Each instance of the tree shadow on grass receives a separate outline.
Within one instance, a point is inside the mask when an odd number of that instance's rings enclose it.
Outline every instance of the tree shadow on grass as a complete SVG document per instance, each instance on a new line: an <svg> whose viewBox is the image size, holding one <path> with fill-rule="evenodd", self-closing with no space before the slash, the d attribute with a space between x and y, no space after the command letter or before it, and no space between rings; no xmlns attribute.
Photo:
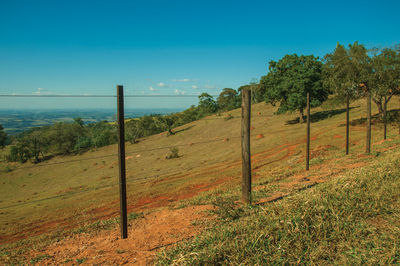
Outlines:
<svg viewBox="0 0 400 266"><path fill-rule="evenodd" d="M393 123L400 122L400 109L395 109L391 110L388 110L387 113L387 122L388 124ZM374 125L378 124L382 124L383 122L382 114L378 113L377 114L371 115L371 124ZM353 126L365 125L367 120L367 118L365 117L361 117L363 118L355 119L350 121L350 125ZM343 124L339 125L340 126L345 126L344 122Z"/></svg>
<svg viewBox="0 0 400 266"><path fill-rule="evenodd" d="M189 126L185 128L179 130L175 130L173 131L174 135L179 133L182 132L186 131L194 127L196 125L193 125Z"/></svg>
<svg viewBox="0 0 400 266"><path fill-rule="evenodd" d="M342 109L338 109L325 111L321 111L314 113L313 112L310 116L310 121L313 123L332 117L346 112L346 109L344 108ZM296 124L300 122L300 118L298 117L295 119L286 121L286 125ZM359 106L355 107L350 107L350 110L358 107ZM304 121L306 121L306 116L304 116Z"/></svg>

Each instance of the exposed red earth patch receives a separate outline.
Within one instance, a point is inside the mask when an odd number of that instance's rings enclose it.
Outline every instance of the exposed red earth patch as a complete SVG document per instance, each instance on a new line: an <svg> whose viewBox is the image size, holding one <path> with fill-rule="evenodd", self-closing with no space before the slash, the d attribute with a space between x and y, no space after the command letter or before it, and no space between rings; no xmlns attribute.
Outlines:
<svg viewBox="0 0 400 266"><path fill-rule="evenodd" d="M377 150L381 152L392 150L397 148L400 147L400 145L395 145L395 146L384 148Z"/></svg>
<svg viewBox="0 0 400 266"><path fill-rule="evenodd" d="M156 208L168 206L172 202L190 198L198 194L212 189L232 179L229 175L228 177L223 177L207 184L192 184L178 192L174 194L165 194L152 197L142 197L133 204L128 204L127 208L129 212L136 211L150 210ZM51 232L57 229L71 229L76 227L80 224L78 222L74 222L70 219L64 219L62 220L56 220L44 223L42 221L38 221L27 226L27 229L12 235L4 235L0 236L0 244L10 243L31 237ZM117 216L119 212L118 201L113 201L106 205L98 208L93 208L88 214L88 221L94 222L100 220L108 219Z"/></svg>
<svg viewBox="0 0 400 266"><path fill-rule="evenodd" d="M264 138L264 135L262 134L258 134L256 137L256 139L260 139Z"/></svg>
<svg viewBox="0 0 400 266"><path fill-rule="evenodd" d="M383 144L384 142L388 142L392 141L392 139L388 139L384 140L383 138L383 140L373 143L372 146L379 145Z"/></svg>
<svg viewBox="0 0 400 266"><path fill-rule="evenodd" d="M319 156L325 153L328 149L332 148L332 146L330 145L321 145L313 149L310 153L310 158L314 158Z"/></svg>
<svg viewBox="0 0 400 266"><path fill-rule="evenodd" d="M147 265L150 264L155 254L163 248L194 236L201 230L192 223L206 216L205 211L213 209L212 207L203 205L171 210L167 209L148 214L141 218L134 220L129 224L128 233L128 239L121 239L118 228L108 231L101 231L93 235L82 234L74 235L59 242L53 244L40 251L31 252L28 257L33 258L47 254L48 258L41 260L39 264L48 265L53 265L67 262L73 264L80 259L86 264L106 265L127 264Z"/></svg>

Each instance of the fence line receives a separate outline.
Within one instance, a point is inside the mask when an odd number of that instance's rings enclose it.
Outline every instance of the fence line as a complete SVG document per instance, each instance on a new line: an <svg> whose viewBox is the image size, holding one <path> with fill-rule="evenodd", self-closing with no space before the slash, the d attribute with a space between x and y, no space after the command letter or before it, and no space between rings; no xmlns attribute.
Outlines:
<svg viewBox="0 0 400 266"><path fill-rule="evenodd" d="M71 193L53 196L48 197L40 199L14 204L1 207L0 206L0 210L25 205L32 204L48 200L81 194L101 189L110 187L117 186L121 183L118 182L114 183L97 187L96 187L82 191L73 192ZM144 176L137 178L129 178L126 180L126 184L130 184L134 183L138 181L150 179L157 177L166 177L175 175L180 174L185 171L189 171L194 169L194 167L193 167L182 169L178 171L171 171L166 173L160 174L156 174L148 176ZM114 179L117 176L113 176Z"/></svg>
<svg viewBox="0 0 400 266"><path fill-rule="evenodd" d="M221 141L227 138L238 138L241 136L235 136L233 137L227 137L213 140L184 144L180 144L169 146L160 147L156 148L140 150L130 152L126 152L127 156L129 154L134 154L138 153L154 151L159 150L168 149L176 147L180 147L192 145L204 144L216 142ZM115 154L111 154L102 156L91 157L87 158L72 160L65 161L61 162L57 162L44 164L40 164L32 166L14 168L13 171L16 170L28 169L47 166L68 163L78 162L97 159L100 159L108 157L116 156L118 155L116 152Z"/></svg>
<svg viewBox="0 0 400 266"><path fill-rule="evenodd" d="M155 148L138 150L129 152L126 152L126 155L155 151L159 150L170 149L176 147L182 147L195 145L212 143L222 141L226 139L232 139L241 138L241 136L227 136L227 137L209 140L184 144L179 144L168 146L159 147ZM36 165L30 166L13 168L12 171L22 170L48 166L55 165L70 163L85 161L99 159L116 156L119 154L115 153L111 154L86 158L73 160L69 160L60 162L41 163ZM259 134L252 134L251 137L255 137Z"/></svg>

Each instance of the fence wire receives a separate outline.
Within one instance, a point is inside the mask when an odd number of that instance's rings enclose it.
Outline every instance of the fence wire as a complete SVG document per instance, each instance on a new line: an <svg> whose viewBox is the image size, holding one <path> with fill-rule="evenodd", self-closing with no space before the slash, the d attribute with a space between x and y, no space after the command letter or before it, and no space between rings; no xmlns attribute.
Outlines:
<svg viewBox="0 0 400 266"><path fill-rule="evenodd" d="M101 189L118 186L121 184L118 182L114 183L95 187L81 191L71 192L71 193L52 196L35 200L19 203L14 204L1 207L0 206L0 210L15 207L32 204L54 199L73 196L81 194L83 194ZM136 178L127 178L126 180L126 184L130 184L138 182L136 181L146 180L158 177L165 177L177 175L183 173L181 172L190 171L194 169L193 167L189 167L191 168L181 169L178 171L171 171L166 173L160 174L156 174L148 176L148 175ZM112 177L113 178L117 179L117 175Z"/></svg>
<svg viewBox="0 0 400 266"><path fill-rule="evenodd" d="M81 191L71 192L67 194L56 195L35 200L31 200L26 202L18 203L0 207L0 210L2 210L25 205L38 203L59 198L64 198L64 199L98 190L119 186L120 183L109 184L95 187ZM49 94L45 95L25 94L0 94L0 97L9 98L86 98L116 98L118 95L93 95L79 94L73 95ZM226 139L234 139L241 138L241 136L229 136L227 137L185 144L179 144L154 148L137 150L138 151L125 152L126 155L169 149L176 147L181 147L219 142ZM94 160L112 157L118 157L117 153L100 156L96 156L87 158L70 160L58 162L42 163L36 165L16 168L12 169L12 171L31 169L48 166L64 164ZM165 177L177 175L183 172L192 170L195 168L193 167L185 169L181 169L178 171L172 171L165 173L133 178L129 178L126 180L126 184L131 184L142 180L146 180L158 177ZM124 98L182 98L199 97L199 95L184 94L182 95L124 95ZM241 118L241 116L233 116L228 114L227 116L206 117L195 121L208 120L217 120L226 119L224 120ZM270 117L272 116L252 115L258 117ZM218 95L209 95L213 97L218 97ZM112 177L117 179L117 176Z"/></svg>
<svg viewBox="0 0 400 266"><path fill-rule="evenodd" d="M115 98L118 96L116 95L92 95L80 94L72 95L74 94L69 95L55 94L0 94L0 97L6 97L25 98L29 97L30 98ZM147 94L139 95L141 94L137 95L124 95L124 98L189 98L198 97L201 95L187 94ZM218 95L209 95L213 97L218 97Z"/></svg>

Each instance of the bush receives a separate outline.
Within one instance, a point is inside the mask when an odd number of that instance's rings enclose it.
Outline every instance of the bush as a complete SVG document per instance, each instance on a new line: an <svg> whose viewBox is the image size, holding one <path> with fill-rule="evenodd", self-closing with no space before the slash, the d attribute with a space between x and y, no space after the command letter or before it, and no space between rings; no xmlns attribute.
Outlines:
<svg viewBox="0 0 400 266"><path fill-rule="evenodd" d="M25 147L21 145L14 145L12 146L11 146L9 154L6 156L6 160L10 162L19 162L23 163L27 161L30 157L31 159L31 155L27 147Z"/></svg>
<svg viewBox="0 0 400 266"><path fill-rule="evenodd" d="M224 117L224 119L225 121L235 118L230 114L231 113L227 114L228 115Z"/></svg>
<svg viewBox="0 0 400 266"><path fill-rule="evenodd" d="M179 153L179 151L177 147L173 147L171 148L170 149L170 153L166 156L166 160L167 159L179 158L180 157L178 153Z"/></svg>

